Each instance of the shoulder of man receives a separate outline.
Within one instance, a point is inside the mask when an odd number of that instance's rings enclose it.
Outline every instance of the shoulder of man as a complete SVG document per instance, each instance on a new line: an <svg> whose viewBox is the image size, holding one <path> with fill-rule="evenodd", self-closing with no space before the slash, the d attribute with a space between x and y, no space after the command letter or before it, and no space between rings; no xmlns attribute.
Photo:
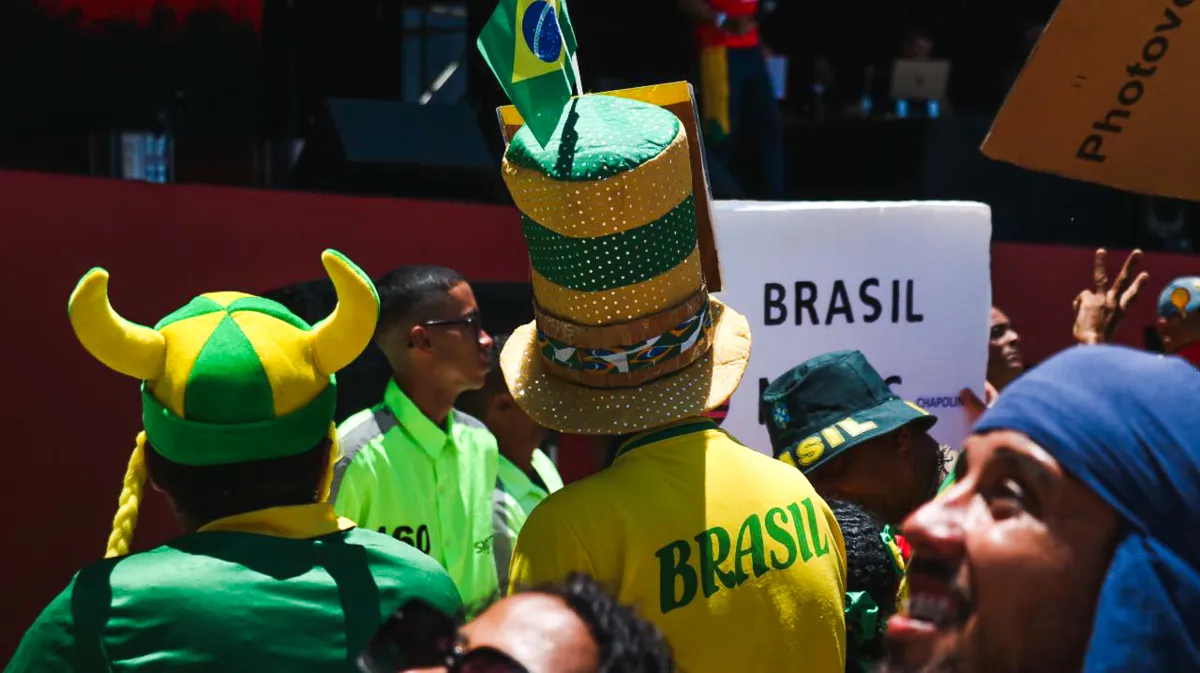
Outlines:
<svg viewBox="0 0 1200 673"><path fill-rule="evenodd" d="M744 450L744 453L738 453L732 454L743 459L747 462L761 464L762 469L767 470L782 477L794 479L798 476L807 483L807 479L800 470L779 460L771 455L758 450L743 442L726 431L720 430L720 437L709 441L726 442Z"/></svg>
<svg viewBox="0 0 1200 673"><path fill-rule="evenodd" d="M92 647L88 647L75 636L74 617L76 575L64 590L49 603L26 632L12 658L4 669L5 673L20 673L47 670L86 670L78 655L85 651L97 650L96 655L100 655L99 641L95 642ZM87 612L104 606L91 606L81 602L80 607ZM94 670L108 670L104 661L105 666Z"/></svg>
<svg viewBox="0 0 1200 673"><path fill-rule="evenodd" d="M604 576L594 564L589 544L585 539L596 529L588 516L592 510L584 510L581 505L587 500L576 502L569 492L582 493L583 489L574 489L583 482L577 482L553 494L530 512L518 536L509 573L510 592L561 579L574 571L584 572L598 578ZM599 542L604 545L612 541L606 538ZM604 505L599 505L596 511L605 511ZM565 493L568 498L555 498Z"/></svg>
<svg viewBox="0 0 1200 673"><path fill-rule="evenodd" d="M388 407L382 403L361 411L346 419L338 428L338 438L342 455L336 463L331 491L330 502L335 501L343 478L348 467L360 455L371 447L381 447L385 434L398 425L397 419Z"/></svg>
<svg viewBox="0 0 1200 673"><path fill-rule="evenodd" d="M78 571L63 590L47 605L24 635L16 652L5 668L5 673L54 670L112 671L106 652L104 641L105 626L111 613L115 593L123 592L113 578L118 564L154 562L157 555L151 551L95 562Z"/></svg>
<svg viewBox="0 0 1200 673"><path fill-rule="evenodd" d="M603 525L623 510L615 509L609 505L624 499L619 481L606 469L571 483L548 495L528 514L526 525L537 516L541 525L566 526L580 532L586 532Z"/></svg>
<svg viewBox="0 0 1200 673"><path fill-rule="evenodd" d="M420 551L411 544L398 540L391 536L359 527L351 530L345 538L347 544L354 545L367 549L370 556L374 558L373 565L382 572L394 571L405 575L404 579L417 585L427 585L437 591L452 590L455 598L462 602L450 574L430 556Z"/></svg>
<svg viewBox="0 0 1200 673"><path fill-rule="evenodd" d="M381 437L398 424L396 417L385 404L381 403L360 411L349 417L338 426L338 436L344 453L349 455L352 450L355 454L372 441Z"/></svg>
<svg viewBox="0 0 1200 673"><path fill-rule="evenodd" d="M453 422L451 431L457 445L461 447L466 446L477 448L487 451L497 451L497 440L484 423L478 419L456 408L453 412Z"/></svg>

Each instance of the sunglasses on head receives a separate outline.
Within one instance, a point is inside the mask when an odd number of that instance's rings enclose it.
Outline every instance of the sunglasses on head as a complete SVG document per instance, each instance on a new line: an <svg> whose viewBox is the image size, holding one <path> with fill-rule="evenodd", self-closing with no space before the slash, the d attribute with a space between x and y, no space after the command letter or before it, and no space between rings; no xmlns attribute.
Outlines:
<svg viewBox="0 0 1200 673"><path fill-rule="evenodd" d="M392 673L414 669L445 666L449 673L529 673L525 667L502 651L491 647L468 648L465 639L459 634L456 622L422 599L410 599L393 613L373 637L365 652L357 659L358 669L364 673Z"/></svg>

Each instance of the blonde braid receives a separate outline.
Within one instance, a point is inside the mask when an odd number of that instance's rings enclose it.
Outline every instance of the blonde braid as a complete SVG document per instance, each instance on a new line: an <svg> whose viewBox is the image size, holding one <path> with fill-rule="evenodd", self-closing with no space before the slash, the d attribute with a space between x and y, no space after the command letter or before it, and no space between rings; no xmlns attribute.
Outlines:
<svg viewBox="0 0 1200 673"><path fill-rule="evenodd" d="M328 466L318 493L318 502L323 503L327 502L329 498L335 472L336 463L342 458L340 445L338 440L336 423L331 423L329 435L330 445L328 456Z"/></svg>
<svg viewBox="0 0 1200 673"><path fill-rule="evenodd" d="M137 436L135 448L130 458L125 475L117 512L114 517L112 531L108 540L105 558L128 555L137 522L146 474L144 458L146 434L143 430Z"/></svg>

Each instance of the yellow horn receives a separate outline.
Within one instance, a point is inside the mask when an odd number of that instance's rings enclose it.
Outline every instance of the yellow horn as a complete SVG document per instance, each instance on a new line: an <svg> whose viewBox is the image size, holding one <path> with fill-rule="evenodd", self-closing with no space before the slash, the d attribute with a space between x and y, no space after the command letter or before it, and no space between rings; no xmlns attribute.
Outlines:
<svg viewBox="0 0 1200 673"><path fill-rule="evenodd" d="M114 311L109 301L107 288L109 276L105 270L97 268L91 270L82 278L70 297L68 308L69 318L77 337L85 348L102 363L119 372L138 379L154 380L160 377L164 370L166 355L165 337L156 330L127 321Z"/></svg>
<svg viewBox="0 0 1200 673"><path fill-rule="evenodd" d="M338 299L338 303L331 315L314 327L311 338L316 366L324 375L333 374L351 363L366 347L373 337L379 313L379 300L375 287L365 273L339 252L327 249L322 255L322 261L333 283Z"/></svg>

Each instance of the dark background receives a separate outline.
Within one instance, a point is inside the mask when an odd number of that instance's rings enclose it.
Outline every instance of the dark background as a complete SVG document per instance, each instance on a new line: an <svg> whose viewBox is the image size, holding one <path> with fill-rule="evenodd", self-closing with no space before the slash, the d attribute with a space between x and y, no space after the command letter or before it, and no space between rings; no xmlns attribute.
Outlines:
<svg viewBox="0 0 1200 673"><path fill-rule="evenodd" d="M494 170L502 147L493 109L506 101L474 50L473 38L495 7L495 0L432 3L412 0L5 0L0 7L0 168L121 177L119 133L133 131L169 134L173 145L171 181L507 204L508 197ZM790 200L968 199L992 205L996 240L1189 251L1196 232L1194 204L1136 195L1041 174L986 160L977 149L1026 55L1028 30L1049 20L1055 3L1049 0L1001 3L978 0L867 0L852 3L779 0L776 11L762 19L764 42L789 58L788 96L781 104L785 119L786 197ZM693 45L689 27L672 0L642 0L626 3L574 0L571 4L585 89L594 91L693 78ZM929 36L935 57L952 59L952 118L891 120L818 117L812 85L817 59L828 59L835 73L821 100L821 109L843 108L870 90L884 109L884 77L864 83L867 64L882 72L915 33ZM1184 230L1168 235L1159 230L1182 214ZM455 68L439 90L433 84L451 66Z"/></svg>

